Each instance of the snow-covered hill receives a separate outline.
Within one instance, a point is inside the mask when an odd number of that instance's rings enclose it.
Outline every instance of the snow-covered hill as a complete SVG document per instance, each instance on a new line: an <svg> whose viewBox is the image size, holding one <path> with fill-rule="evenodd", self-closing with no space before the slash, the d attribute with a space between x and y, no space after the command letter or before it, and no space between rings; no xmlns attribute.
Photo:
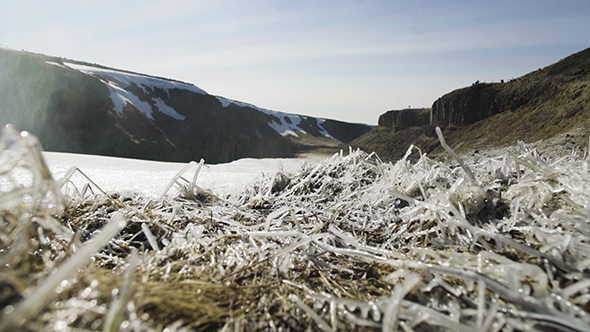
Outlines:
<svg viewBox="0 0 590 332"><path fill-rule="evenodd" d="M77 61L0 48L0 125L13 122L18 128L34 132L43 142L46 150L115 156L168 161L185 161L205 159L210 163L226 162L242 158L291 157L299 152L316 148L335 147L348 142L370 130L371 126L273 111L243 102L212 95L192 84Z"/></svg>
<svg viewBox="0 0 590 332"><path fill-rule="evenodd" d="M109 88L110 97L115 106L114 110L121 115L125 107L130 104L151 119L155 120L151 112L158 111L177 120L184 120L185 116L181 115L172 107L168 105L160 98L154 97L147 101L140 100L139 96L133 93L129 88L134 85L140 88L144 94L149 94L156 89L162 89L168 93L172 89L181 89L204 95L208 94L203 90L193 85L121 71L85 65L64 62L65 66L98 78ZM288 114L261 108L257 106L243 102L231 100L223 97L216 97L221 103L224 108L233 105L244 108L252 108L275 118L268 123L270 127L283 136L290 135L300 137L297 133L306 134L305 130L299 126L307 117L294 114ZM326 119L316 119L319 131L323 136L333 138L321 125ZM45 62L49 64L59 66L63 65L50 61Z"/></svg>

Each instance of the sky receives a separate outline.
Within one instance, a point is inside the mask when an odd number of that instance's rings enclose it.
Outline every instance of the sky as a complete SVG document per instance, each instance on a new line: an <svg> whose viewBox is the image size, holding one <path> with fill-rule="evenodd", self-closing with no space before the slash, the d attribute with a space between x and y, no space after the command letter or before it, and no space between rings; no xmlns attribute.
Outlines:
<svg viewBox="0 0 590 332"><path fill-rule="evenodd" d="M0 15L0 44L15 49L78 60L192 83L212 94L274 110L353 122L376 124L380 114L392 109L430 107L437 98L455 89L467 86L476 81L489 82L514 78L553 63L571 54L590 47L590 2L586 0L485 0L333 1L208 0L126 1L57 0L53 1L4 1Z"/></svg>

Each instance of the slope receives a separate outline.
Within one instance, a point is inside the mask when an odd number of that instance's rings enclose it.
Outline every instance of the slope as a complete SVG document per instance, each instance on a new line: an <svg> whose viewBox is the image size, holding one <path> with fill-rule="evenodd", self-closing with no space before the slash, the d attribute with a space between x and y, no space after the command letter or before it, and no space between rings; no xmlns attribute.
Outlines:
<svg viewBox="0 0 590 332"><path fill-rule="evenodd" d="M0 124L12 123L20 129L31 131L39 137L48 151L72 152L167 161L186 161L204 159L209 163L220 163L247 157L290 157L299 152L318 147L334 147L350 141L370 130L370 126L271 111L231 99L210 95L196 86L188 83L115 69L93 64L2 48L0 52Z"/></svg>
<svg viewBox="0 0 590 332"><path fill-rule="evenodd" d="M590 48L563 59L556 63L505 83L481 83L453 91L443 96L433 103L430 122L427 126L398 129L382 127L354 140L351 145L374 151L386 159L399 159L411 143L423 148L424 152L435 153L442 152L433 130L434 126L441 126L449 144L461 152L513 145L519 140L530 143L566 134L568 145L587 147L590 124Z"/></svg>

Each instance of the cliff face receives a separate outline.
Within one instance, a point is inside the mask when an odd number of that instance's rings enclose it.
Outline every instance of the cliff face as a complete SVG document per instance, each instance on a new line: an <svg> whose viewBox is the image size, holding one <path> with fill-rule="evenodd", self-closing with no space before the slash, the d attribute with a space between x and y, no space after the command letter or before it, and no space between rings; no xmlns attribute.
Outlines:
<svg viewBox="0 0 590 332"><path fill-rule="evenodd" d="M430 108L423 108L421 109L414 109L392 110L385 113L380 116L378 121L378 125L384 127L396 128L418 127L430 124Z"/></svg>
<svg viewBox="0 0 590 332"><path fill-rule="evenodd" d="M433 104L428 125L420 127L411 127L415 122L412 113L406 114L402 111L390 111L382 115L379 120L380 127L354 140L350 145L373 151L386 159L395 160L404 155L410 144L420 147L422 152L435 153L441 149L434 131L434 126L440 126L449 145L458 144L455 148L465 151L469 149L477 150L483 147L498 147L512 145L518 141L533 142L554 137L564 133L582 132L588 134L590 126L590 48L564 58L556 63L504 83L480 83L450 92L437 99ZM587 134L582 146L587 147Z"/></svg>
<svg viewBox="0 0 590 332"><path fill-rule="evenodd" d="M496 84L474 84L473 86L457 90L447 94L436 100L433 104L430 122L434 125L443 126L462 126L473 123L502 111L501 107L497 99L499 90Z"/></svg>
<svg viewBox="0 0 590 332"><path fill-rule="evenodd" d="M574 83L587 80L590 73L590 48L570 56L556 63L505 83L478 83L471 86L453 91L441 97L434 102L431 113L430 124L441 126L465 126L506 111L514 111L526 105L541 105L556 98L567 90Z"/></svg>
<svg viewBox="0 0 590 332"><path fill-rule="evenodd" d="M370 126L289 114L262 109L256 106L211 95L191 84L47 56L4 49L0 49L0 125L11 123L21 130L27 130L39 137L46 150L83 153L169 161L186 161L204 159L209 163L220 163L246 157L289 157L310 147L333 146L348 142L370 130Z"/></svg>

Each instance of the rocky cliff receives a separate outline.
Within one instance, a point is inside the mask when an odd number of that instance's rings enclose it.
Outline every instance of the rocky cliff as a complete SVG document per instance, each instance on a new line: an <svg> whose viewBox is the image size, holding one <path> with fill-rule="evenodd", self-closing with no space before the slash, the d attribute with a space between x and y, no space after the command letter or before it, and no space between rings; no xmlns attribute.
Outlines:
<svg viewBox="0 0 590 332"><path fill-rule="evenodd" d="M481 84L479 83L467 88L456 90L441 97L433 103L430 122L435 125L442 126L462 126L473 123L500 112L502 110L497 98L499 90L496 84Z"/></svg>
<svg viewBox="0 0 590 332"><path fill-rule="evenodd" d="M526 105L541 104L554 99L567 90L571 83L587 80L590 73L590 48L569 56L554 64L505 83L476 83L471 86L453 91L437 99L432 106L430 124L441 126L465 126L505 111L514 111Z"/></svg>
<svg viewBox="0 0 590 332"><path fill-rule="evenodd" d="M378 121L378 125L384 127L397 128L418 127L430 124L430 108L422 108L418 109L413 109L391 110L385 113L380 116Z"/></svg>
<svg viewBox="0 0 590 332"><path fill-rule="evenodd" d="M0 125L11 123L21 130L28 130L39 137L46 150L117 156L168 161L186 161L204 159L209 163L225 162L246 157L289 157L300 151L315 147L334 147L348 142L370 130L371 126L283 113L264 109L249 104L211 95L191 84L71 60L0 48Z"/></svg>
<svg viewBox="0 0 590 332"><path fill-rule="evenodd" d="M587 147L587 135L590 131L590 48L567 57L556 63L504 83L478 83L450 92L437 99L431 109L429 124L421 127L394 127L406 123L413 123L404 113L388 112L382 115L379 121L380 127L354 140L351 145L376 152L385 159L394 160L403 156L410 144L420 147L423 152L435 153L441 149L433 129L436 125L442 127L448 143L455 148L463 151L488 147L497 147L515 144L517 140L532 142L557 136L566 133L573 133L569 137L576 137L577 143L579 137L586 137L580 143Z"/></svg>

